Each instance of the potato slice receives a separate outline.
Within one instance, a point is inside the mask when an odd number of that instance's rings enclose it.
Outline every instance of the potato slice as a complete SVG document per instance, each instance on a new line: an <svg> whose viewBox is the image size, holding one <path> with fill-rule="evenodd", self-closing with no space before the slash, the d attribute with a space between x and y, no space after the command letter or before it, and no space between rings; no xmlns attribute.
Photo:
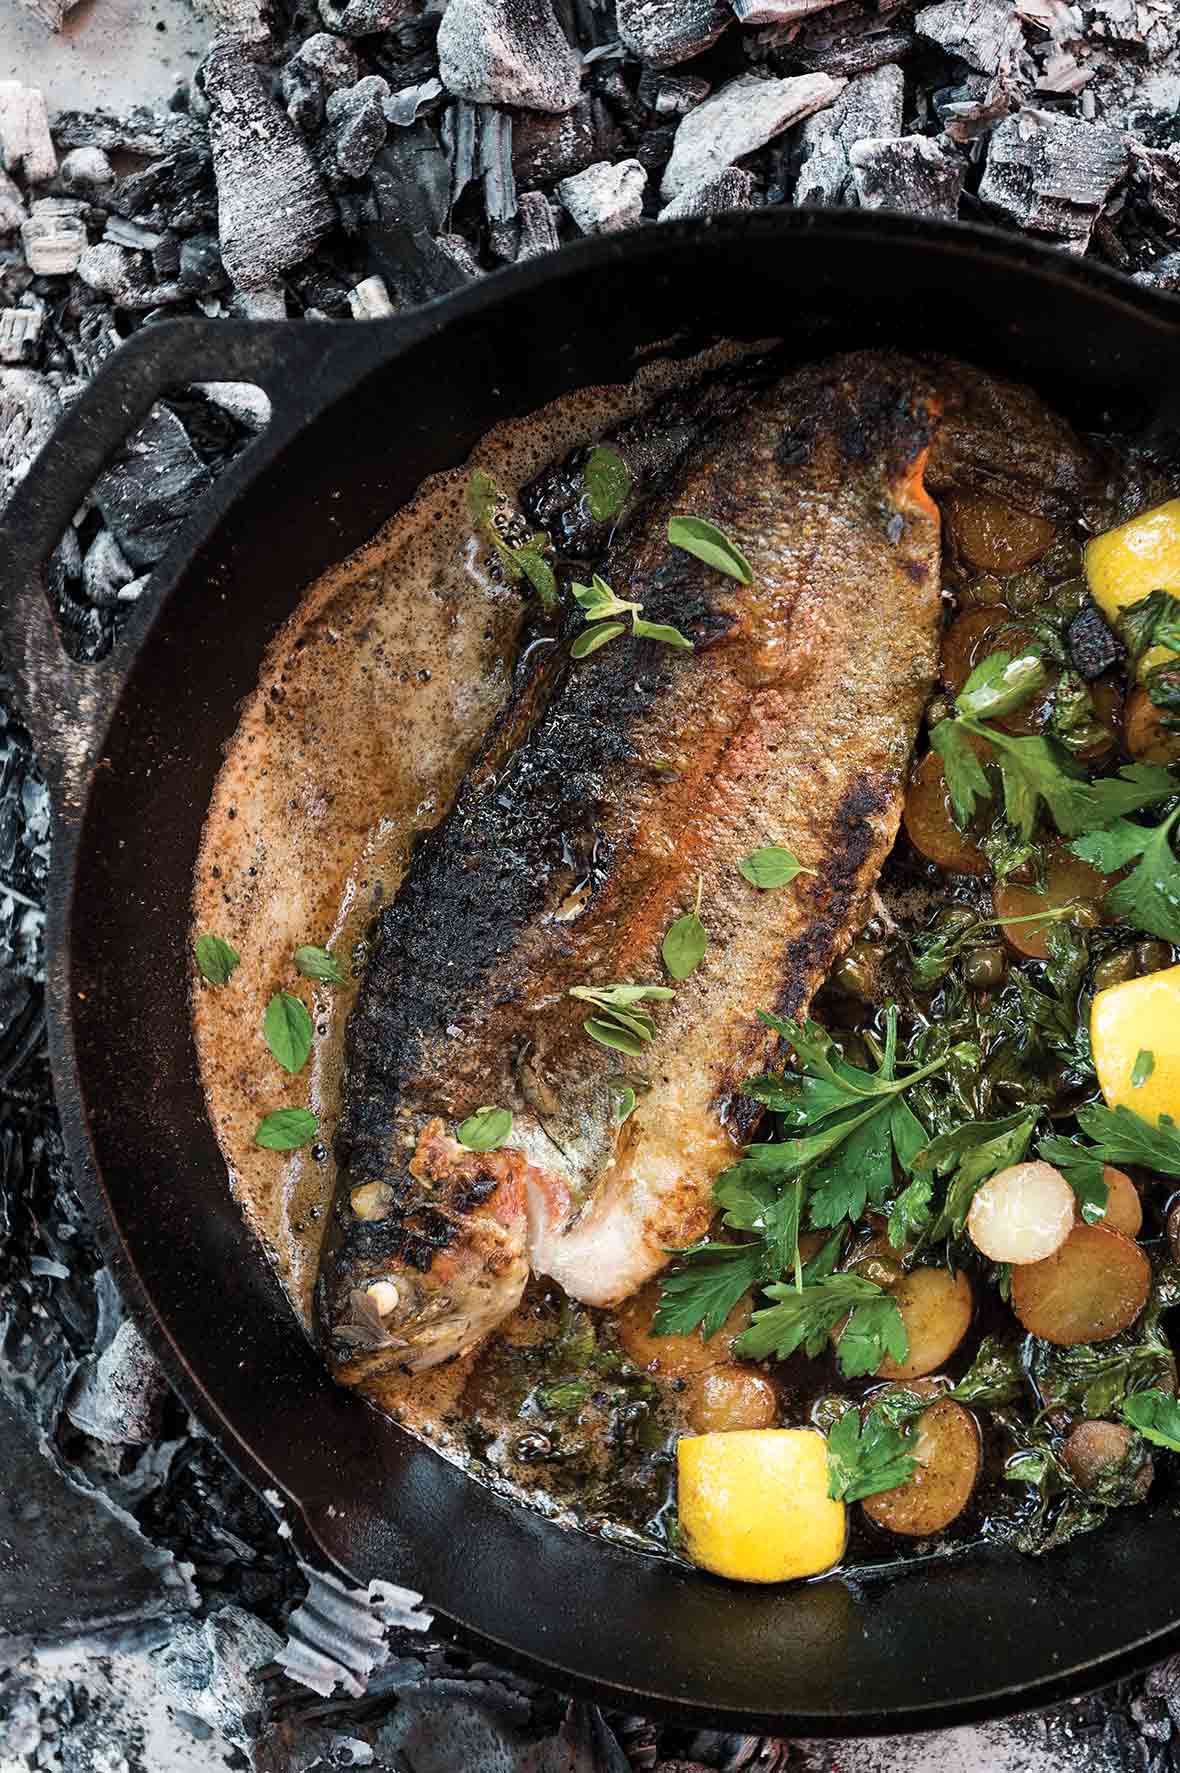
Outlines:
<svg viewBox="0 0 1180 1773"><path fill-rule="evenodd" d="M1011 1303L1019 1322L1034 1335L1063 1346L1106 1340L1130 1326L1147 1301L1151 1277L1150 1263L1141 1248L1130 1239L1099 1224L1079 1224L1058 1252L1041 1262L1016 1267L1012 1270Z"/></svg>
<svg viewBox="0 0 1180 1773"><path fill-rule="evenodd" d="M1132 1239L1137 1237L1143 1225L1143 1211L1139 1194L1132 1179L1124 1172L1110 1165L1106 1165L1102 1174L1108 1190L1107 1206L1101 1222L1106 1228Z"/></svg>
<svg viewBox="0 0 1180 1773"><path fill-rule="evenodd" d="M903 821L911 843L923 856L948 872L977 875L988 872L990 865L985 854L971 838L960 831L954 821L941 757L932 750L920 762L912 776L903 809ZM991 747L982 741L972 741L978 755L991 756Z"/></svg>
<svg viewBox="0 0 1180 1773"><path fill-rule="evenodd" d="M749 1299L740 1301L719 1332L706 1341L699 1334L658 1336L652 1334L651 1325L659 1300L659 1282L652 1281L622 1305L617 1316L617 1331L624 1351L636 1366L658 1378L677 1379L732 1362L731 1342L749 1323L751 1307Z"/></svg>
<svg viewBox="0 0 1180 1773"><path fill-rule="evenodd" d="M1085 550L1085 573L1093 599L1111 622L1115 624L1122 611L1158 589L1180 596L1180 499L1172 499L1089 541ZM1167 647L1151 647L1139 662L1138 671L1141 678L1153 667L1176 657Z"/></svg>
<svg viewBox="0 0 1180 1773"><path fill-rule="evenodd" d="M967 1229L978 1250L992 1261L1019 1264L1039 1261L1055 1253L1072 1233L1076 1215L1076 1196L1062 1173L1044 1161L1031 1161L1009 1166L994 1175L977 1190L968 1212Z"/></svg>
<svg viewBox="0 0 1180 1773"><path fill-rule="evenodd" d="M1020 511L996 497L985 493L951 493L942 502L942 512L954 550L963 561L983 572L998 574L1016 573L1044 556L1055 537L1055 526L1047 519Z"/></svg>
<svg viewBox="0 0 1180 1773"><path fill-rule="evenodd" d="M1094 996L1091 1013L1091 1042L1098 1078L1106 1102L1113 1108L1123 1104L1154 1124L1165 1113L1180 1120L1180 967L1171 967L1109 987ZM1139 1084L1132 1081L1139 1063L1143 1053L1151 1053L1151 1069Z"/></svg>
<svg viewBox="0 0 1180 1773"><path fill-rule="evenodd" d="M679 1521L687 1555L697 1564L721 1576L748 1582L771 1583L817 1574L840 1561L848 1532L845 1505L828 1497L827 1437L812 1429L758 1429L684 1437L677 1444Z"/></svg>
<svg viewBox="0 0 1180 1773"><path fill-rule="evenodd" d="M880 1377L895 1380L915 1379L934 1372L944 1364L966 1333L973 1314L973 1296L970 1282L964 1272L952 1274L944 1268L918 1267L905 1276L891 1292L899 1307L908 1337L908 1356L903 1362L896 1362L888 1355L877 1371Z"/></svg>
<svg viewBox="0 0 1180 1773"><path fill-rule="evenodd" d="M1168 766L1180 760L1180 732L1170 730L1164 726L1164 713L1152 703L1147 688L1139 684L1131 693L1126 703L1125 720L1125 747L1135 759Z"/></svg>
<svg viewBox="0 0 1180 1773"><path fill-rule="evenodd" d="M926 1537L947 1527L966 1507L978 1477L981 1461L981 1440L977 1422L971 1413L949 1397L939 1397L917 1419L913 1453L918 1465L909 1479L897 1488L863 1499L862 1506L867 1518L892 1532L910 1537Z"/></svg>
<svg viewBox="0 0 1180 1773"><path fill-rule="evenodd" d="M719 1367L689 1375L680 1399L688 1424L696 1435L773 1427L778 1418L778 1398L773 1386L760 1372L736 1365Z"/></svg>
<svg viewBox="0 0 1180 1773"><path fill-rule="evenodd" d="M1098 921L1101 915L1098 909L1111 883L1109 878L1060 846L1051 850L1047 857L1045 872L1046 892L1039 893L1008 878L997 886L993 899L995 914L1002 924L1005 938L1014 950L1031 958L1044 959L1049 955L1048 938L1054 921L1041 921L1035 917L1036 912L1055 910L1074 903L1082 907L1081 920ZM1013 922L1009 920L1027 917L1034 919L1029 922Z"/></svg>

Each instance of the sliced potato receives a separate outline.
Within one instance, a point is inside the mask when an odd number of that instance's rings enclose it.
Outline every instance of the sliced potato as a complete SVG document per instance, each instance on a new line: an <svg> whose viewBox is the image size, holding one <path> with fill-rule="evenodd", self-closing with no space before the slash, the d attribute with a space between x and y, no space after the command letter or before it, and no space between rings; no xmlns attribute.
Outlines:
<svg viewBox="0 0 1180 1773"><path fill-rule="evenodd" d="M944 1364L966 1333L972 1319L973 1299L971 1285L965 1273L952 1274L944 1268L920 1267L912 1270L891 1291L899 1307L908 1338L908 1354L904 1361L896 1362L888 1355L878 1370L879 1377L895 1380L915 1379L934 1372Z"/></svg>
<svg viewBox="0 0 1180 1773"><path fill-rule="evenodd" d="M620 1341L627 1355L636 1366L658 1377L674 1379L731 1362L732 1339L748 1325L751 1309L748 1298L734 1308L722 1329L706 1342L699 1334L662 1336L652 1335L651 1325L659 1300L659 1284L654 1280L625 1302L618 1312L617 1328Z"/></svg>
<svg viewBox="0 0 1180 1773"><path fill-rule="evenodd" d="M1170 500L1089 541L1085 550L1085 572L1092 598L1113 624L1124 610L1158 589L1180 596L1180 499ZM1141 678L1156 665L1176 657L1167 647L1150 647L1137 667Z"/></svg>
<svg viewBox="0 0 1180 1773"><path fill-rule="evenodd" d="M918 1463L910 1478L900 1486L862 1500L864 1513L879 1526L908 1537L925 1537L944 1529L959 1515L970 1500L981 1466L981 1439L976 1419L967 1409L945 1395L930 1404L916 1420L916 1436L912 1452Z"/></svg>
<svg viewBox="0 0 1180 1773"><path fill-rule="evenodd" d="M1101 915L1098 908L1111 883L1109 878L1072 854L1062 845L1052 849L1047 856L1045 872L1046 891L1042 894L1009 878L998 884L994 894L995 915L1001 922L1005 938L1014 950L1031 958L1044 959L1049 955L1048 938L1054 920L1040 921L1034 914L1078 904L1078 922L1098 921ZM1013 922L1009 920L1031 917L1031 922Z"/></svg>
<svg viewBox="0 0 1180 1773"><path fill-rule="evenodd" d="M1034 1335L1063 1346L1106 1340L1130 1326L1146 1303L1152 1275L1147 1257L1135 1242L1102 1225L1078 1224L1058 1252L1045 1260L1012 1269L1011 1302L1018 1320Z"/></svg>
<svg viewBox="0 0 1180 1773"><path fill-rule="evenodd" d="M1101 1420L1085 1420L1071 1431L1062 1450L1062 1457L1076 1480L1085 1490L1093 1487L1106 1474L1125 1460L1136 1438L1127 1425ZM1137 1480L1136 1488L1140 1495L1145 1495L1151 1484L1153 1473L1152 1461L1148 1459Z"/></svg>
<svg viewBox="0 0 1180 1773"><path fill-rule="evenodd" d="M845 1505L828 1497L827 1437L812 1429L758 1429L684 1437L677 1444L679 1522L687 1555L703 1568L739 1581L770 1583L817 1574L835 1564L843 1554L847 1530Z"/></svg>
<svg viewBox="0 0 1180 1773"><path fill-rule="evenodd" d="M967 1220L969 1236L983 1255L994 1261L1019 1264L1043 1260L1061 1247L1074 1227L1077 1197L1062 1173L1044 1161L1032 1161L1012 1165L998 1172L980 1187L972 1201Z"/></svg>
<svg viewBox="0 0 1180 1773"><path fill-rule="evenodd" d="M773 1385L758 1371L736 1365L720 1366L688 1376L681 1399L687 1422L695 1434L704 1434L773 1427L778 1418L778 1401Z"/></svg>
<svg viewBox="0 0 1180 1773"><path fill-rule="evenodd" d="M1109 1107L1126 1106L1143 1118L1155 1123L1162 1113L1180 1120L1180 967L1174 966L1114 985L1094 995L1091 1013L1091 1043L1099 1082ZM1132 1081L1142 1053L1151 1053L1151 1068L1138 1084Z"/></svg>
<svg viewBox="0 0 1180 1773"><path fill-rule="evenodd" d="M1006 574L1018 572L1043 556L1056 536L1055 526L1047 519L1020 511L992 495L984 493L951 493L942 503L943 516L953 548L963 561L985 573Z"/></svg>
<svg viewBox="0 0 1180 1773"><path fill-rule="evenodd" d="M903 821L911 843L923 856L948 872L978 875L988 872L990 865L986 856L970 836L961 832L954 821L941 757L932 750L920 762L912 776L903 809ZM991 756L991 747L980 741L972 741L977 754Z"/></svg>
<svg viewBox="0 0 1180 1773"><path fill-rule="evenodd" d="M1180 760L1180 732L1169 730L1164 724L1165 712L1156 707L1144 686L1138 684L1127 699L1124 726L1126 748L1135 759L1169 766Z"/></svg>
<svg viewBox="0 0 1180 1773"><path fill-rule="evenodd" d="M1106 1165L1102 1174L1108 1190L1107 1206L1101 1222L1106 1228L1132 1239L1137 1237L1143 1225L1143 1211L1139 1194L1132 1179L1124 1172L1110 1165Z"/></svg>

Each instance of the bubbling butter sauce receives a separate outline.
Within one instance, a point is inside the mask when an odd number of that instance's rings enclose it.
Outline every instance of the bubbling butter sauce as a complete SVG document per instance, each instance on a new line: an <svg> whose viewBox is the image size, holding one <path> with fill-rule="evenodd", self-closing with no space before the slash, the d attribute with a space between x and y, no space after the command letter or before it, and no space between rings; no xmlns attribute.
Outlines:
<svg viewBox="0 0 1180 1773"><path fill-rule="evenodd" d="M472 467L481 465L504 487L522 487L542 468L643 410L665 391L756 348L730 345L687 360L653 360L628 385L583 390L488 433L462 467L430 477L371 543L312 585L266 654L257 688L244 704L212 796L194 878L193 931L217 934L237 949L242 961L225 987L195 986L192 1018L208 1111L228 1168L231 1191L308 1334L319 1247L336 1180L332 1148L341 1095L344 1029L358 989L349 963L375 913L399 886L416 834L438 824L510 689L524 607L519 593L490 579L466 509L465 486ZM456 1405L479 1353L428 1374L389 1382L373 1397L402 1421L456 1457L463 1451L454 1427ZM308 1067L293 1079L280 1069L265 1046L261 1024L266 1003L280 989L301 997L312 1015L315 1039ZM320 1141L290 1154L260 1149L253 1138L260 1119L275 1108L309 1106L320 1117ZM331 948L350 983L333 987L298 976L291 955L304 943ZM531 1337L527 1299L506 1337L523 1343Z"/></svg>

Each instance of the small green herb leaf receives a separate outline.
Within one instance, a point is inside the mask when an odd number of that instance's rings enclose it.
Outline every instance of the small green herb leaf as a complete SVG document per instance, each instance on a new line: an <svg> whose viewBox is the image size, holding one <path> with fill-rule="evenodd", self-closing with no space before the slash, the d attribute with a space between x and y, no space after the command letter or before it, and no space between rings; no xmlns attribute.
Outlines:
<svg viewBox="0 0 1180 1773"><path fill-rule="evenodd" d="M603 646L627 632L623 623L607 622L583 630L570 644L570 656L578 660L586 658Z"/></svg>
<svg viewBox="0 0 1180 1773"><path fill-rule="evenodd" d="M989 655L972 671L955 702L960 714L977 718L994 718L1014 710L1045 684L1048 676L1043 662L1037 654L1024 654L1014 658L1007 652L1001 651Z"/></svg>
<svg viewBox="0 0 1180 1773"><path fill-rule="evenodd" d="M1162 823L1148 834L1139 864L1127 878L1116 883L1106 896L1106 907L1133 926L1169 942L1180 942L1180 863L1173 848L1172 835L1180 816L1179 806Z"/></svg>
<svg viewBox="0 0 1180 1773"><path fill-rule="evenodd" d="M714 525L706 520L690 516L675 516L668 523L667 537L670 544L681 548L711 566L746 585L753 584L753 572L744 554Z"/></svg>
<svg viewBox="0 0 1180 1773"><path fill-rule="evenodd" d="M311 1050L313 1031L311 1017L301 1000L288 993L280 992L273 996L267 1006L264 1016L263 1026L266 1043L277 1062L290 1073L296 1073L303 1067Z"/></svg>
<svg viewBox="0 0 1180 1773"><path fill-rule="evenodd" d="M1075 1192L1082 1217L1086 1223L1097 1223L1104 1217L1109 1199L1109 1188L1104 1179L1104 1163L1102 1158L1076 1140L1056 1135L1040 1140L1037 1149L1040 1157L1061 1171Z"/></svg>
<svg viewBox="0 0 1180 1773"><path fill-rule="evenodd" d="M607 445L597 445L592 450L586 464L583 477L591 516L600 523L614 517L624 504L632 485L632 474L625 460L617 450Z"/></svg>
<svg viewBox="0 0 1180 1773"><path fill-rule="evenodd" d="M595 573L589 586L575 581L571 587L574 599L584 613L586 621L595 621L610 617L630 615L637 606L618 598L609 584Z"/></svg>
<svg viewBox="0 0 1180 1773"><path fill-rule="evenodd" d="M294 959L297 970L303 975L320 981L337 984L346 984L347 980L339 968L337 961L326 949L305 944L294 951Z"/></svg>
<svg viewBox="0 0 1180 1773"><path fill-rule="evenodd" d="M930 734L931 747L942 759L944 776L951 799L954 818L962 829L972 821L978 802L985 802L991 798L992 790L984 769L963 728L955 720L942 720L935 725Z"/></svg>
<svg viewBox="0 0 1180 1773"><path fill-rule="evenodd" d="M1118 624L1120 634L1135 665L1152 646L1161 646L1180 652L1180 599L1166 591L1158 589L1122 611Z"/></svg>
<svg viewBox="0 0 1180 1773"><path fill-rule="evenodd" d="M1140 1088L1148 1081L1155 1068L1154 1054L1151 1050L1141 1049L1138 1053L1132 1069L1130 1081L1133 1088Z"/></svg>
<svg viewBox="0 0 1180 1773"><path fill-rule="evenodd" d="M632 622L632 632L635 638L647 639L670 646L679 650L694 650L694 643L672 625L648 622L635 615Z"/></svg>
<svg viewBox="0 0 1180 1773"><path fill-rule="evenodd" d="M273 1110L263 1118L256 1131L255 1142L260 1147L282 1151L298 1149L318 1137L319 1127L317 1116L309 1110L298 1108Z"/></svg>
<svg viewBox="0 0 1180 1773"><path fill-rule="evenodd" d="M1180 1135L1172 1118L1166 1114L1160 1116L1158 1125L1154 1125L1123 1105L1113 1110L1100 1104L1092 1104L1078 1110L1077 1119L1082 1132L1095 1143L1094 1156L1116 1167L1136 1165L1173 1177L1180 1177Z"/></svg>
<svg viewBox="0 0 1180 1773"><path fill-rule="evenodd" d="M678 981L683 981L693 973L703 957L708 944L708 935L696 909L677 918L668 929L661 947L662 960L670 975Z"/></svg>
<svg viewBox="0 0 1180 1773"><path fill-rule="evenodd" d="M457 1137L460 1144L473 1151L482 1152L494 1150L503 1146L511 1134L513 1123L513 1117L510 1111L494 1106L482 1106L461 1123L457 1130Z"/></svg>
<svg viewBox="0 0 1180 1773"><path fill-rule="evenodd" d="M218 936L205 934L197 937L193 948L198 968L203 978L212 985L224 985L240 963L240 955L230 944Z"/></svg>
<svg viewBox="0 0 1180 1773"><path fill-rule="evenodd" d="M738 865L739 872L748 882L762 890L774 890L787 885L801 873L814 874L816 870L804 867L790 851L781 846L766 846L747 855Z"/></svg>
<svg viewBox="0 0 1180 1773"><path fill-rule="evenodd" d="M637 1058L643 1054L645 1041L652 1036L635 1033L619 1022L599 1017L586 1018L582 1025L584 1032L598 1044Z"/></svg>
<svg viewBox="0 0 1180 1773"><path fill-rule="evenodd" d="M1175 1399L1158 1388L1133 1393L1122 1401L1122 1413L1125 1420L1150 1442L1175 1452L1180 1452L1180 1406Z"/></svg>
<svg viewBox="0 0 1180 1773"><path fill-rule="evenodd" d="M1026 1383L1018 1344L1005 1342L990 1334L983 1339L969 1370L949 1394L958 1401L966 1404L1000 1405L1014 1401L1022 1395Z"/></svg>
<svg viewBox="0 0 1180 1773"><path fill-rule="evenodd" d="M615 1087L614 1094L614 1111L616 1123L620 1125L626 1122L634 1111L637 1103L636 1091L629 1085L620 1085Z"/></svg>
<svg viewBox="0 0 1180 1773"><path fill-rule="evenodd" d="M705 1339L718 1332L739 1300L760 1280L763 1270L763 1245L756 1242L726 1245L706 1242L679 1253L679 1266L661 1277L661 1297L652 1325L654 1335L686 1335L700 1326Z"/></svg>
<svg viewBox="0 0 1180 1773"><path fill-rule="evenodd" d="M889 1422L878 1406L870 1408L862 1425L859 1407L848 1408L828 1434L829 1498L850 1503L896 1488L907 1481L916 1469L917 1461L907 1450L912 1444L912 1436L902 1433Z"/></svg>
<svg viewBox="0 0 1180 1773"><path fill-rule="evenodd" d="M1152 830L1126 818L1116 820L1105 829L1091 832L1077 839L1069 845L1070 851L1104 873L1116 873L1140 857L1150 842L1153 834Z"/></svg>

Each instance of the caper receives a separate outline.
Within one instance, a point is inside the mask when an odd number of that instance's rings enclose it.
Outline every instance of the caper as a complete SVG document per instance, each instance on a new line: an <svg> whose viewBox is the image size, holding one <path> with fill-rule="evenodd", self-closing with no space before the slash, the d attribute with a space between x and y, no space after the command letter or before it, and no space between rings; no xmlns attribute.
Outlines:
<svg viewBox="0 0 1180 1773"><path fill-rule="evenodd" d="M831 982L840 990L849 995L865 1000L870 1000L874 996L876 967L878 955L877 948L870 942L856 939L837 963L831 974Z"/></svg>
<svg viewBox="0 0 1180 1773"><path fill-rule="evenodd" d="M1093 987L1096 992L1107 989L1112 986L1124 983L1136 976L1137 968L1134 949L1126 948L1105 957L1095 968L1093 979Z"/></svg>
<svg viewBox="0 0 1180 1773"><path fill-rule="evenodd" d="M950 717L953 711L951 702L946 696L936 695L928 705L926 718L928 726L932 729L946 719Z"/></svg>
<svg viewBox="0 0 1180 1773"><path fill-rule="evenodd" d="M1071 916L1071 921L1076 929L1086 930L1095 928L1101 923L1101 913L1100 906L1090 901L1080 901L1074 906Z"/></svg>
<svg viewBox="0 0 1180 1773"><path fill-rule="evenodd" d="M879 1253L872 1253L853 1263L850 1271L870 1281L875 1285L888 1289L894 1287L902 1280L904 1272L900 1262L891 1256Z"/></svg>
<svg viewBox="0 0 1180 1773"><path fill-rule="evenodd" d="M934 926L939 932L952 937L963 934L978 921L976 913L969 907L957 905L950 905L941 909L934 920Z"/></svg>
<svg viewBox="0 0 1180 1773"><path fill-rule="evenodd" d="M990 944L971 949L963 959L962 973L965 984L972 990L983 991L995 989L1002 985L1006 976L1008 967L1007 953L1003 946Z"/></svg>
<svg viewBox="0 0 1180 1773"><path fill-rule="evenodd" d="M842 1394L827 1393L817 1398L811 1406L810 1419L813 1425L822 1432L828 1433L848 1410L850 1402L848 1397Z"/></svg>
<svg viewBox="0 0 1180 1773"><path fill-rule="evenodd" d="M1086 580L1082 577L1073 577L1055 587L1054 602L1060 615L1071 618L1083 608L1089 599L1089 592Z"/></svg>
<svg viewBox="0 0 1180 1773"><path fill-rule="evenodd" d="M1077 577L1081 571L1082 561L1081 543L1074 537L1061 535L1054 540L1038 564L1039 571L1047 581L1054 584Z"/></svg>
<svg viewBox="0 0 1180 1773"><path fill-rule="evenodd" d="M1005 602L1014 613L1029 613L1040 605L1047 596L1048 588L1039 570L1022 572L1009 579L1005 589Z"/></svg>
<svg viewBox="0 0 1180 1773"><path fill-rule="evenodd" d="M1133 951L1136 969L1140 976L1160 971L1172 965L1172 949L1170 945L1160 940L1145 939L1136 943Z"/></svg>

